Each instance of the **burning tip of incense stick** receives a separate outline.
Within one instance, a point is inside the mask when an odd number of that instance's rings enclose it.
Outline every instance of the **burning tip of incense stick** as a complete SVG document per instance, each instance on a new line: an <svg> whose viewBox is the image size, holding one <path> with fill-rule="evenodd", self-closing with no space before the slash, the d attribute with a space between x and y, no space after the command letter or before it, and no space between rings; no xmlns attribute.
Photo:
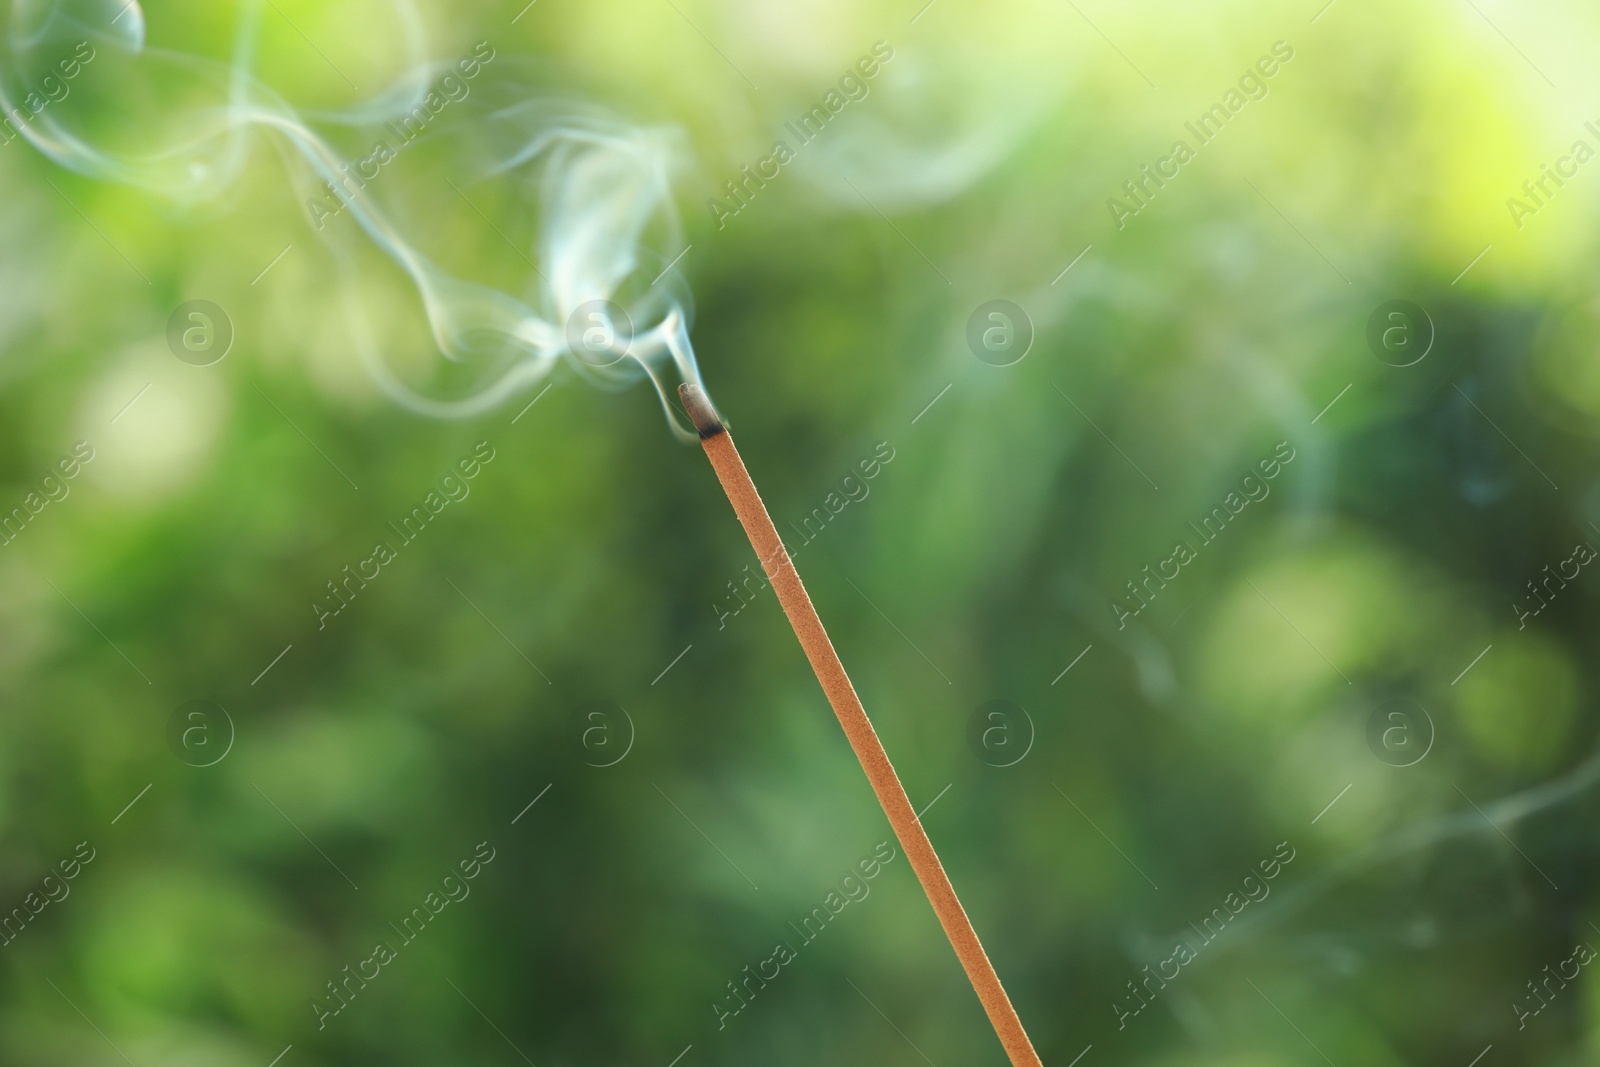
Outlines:
<svg viewBox="0 0 1600 1067"><path fill-rule="evenodd" d="M695 425L701 438L706 439L723 432L724 426L700 387L694 384L685 382L679 386L679 393L686 412Z"/></svg>

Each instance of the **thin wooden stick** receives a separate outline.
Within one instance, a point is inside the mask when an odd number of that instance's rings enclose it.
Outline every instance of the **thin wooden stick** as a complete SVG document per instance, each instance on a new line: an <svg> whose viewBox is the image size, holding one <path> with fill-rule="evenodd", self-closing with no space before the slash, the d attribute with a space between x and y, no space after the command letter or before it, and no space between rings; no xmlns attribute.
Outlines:
<svg viewBox="0 0 1600 1067"><path fill-rule="evenodd" d="M852 685L730 435L700 389L686 382L679 391L686 410L698 429L702 445L758 557L784 611L852 747L945 932L1014 1067L1042 1067L1042 1063L979 940Z"/></svg>

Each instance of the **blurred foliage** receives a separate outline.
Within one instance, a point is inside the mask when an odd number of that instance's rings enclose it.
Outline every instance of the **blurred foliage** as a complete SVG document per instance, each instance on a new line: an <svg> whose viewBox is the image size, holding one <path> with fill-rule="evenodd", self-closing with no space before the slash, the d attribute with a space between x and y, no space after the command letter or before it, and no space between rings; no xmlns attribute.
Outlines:
<svg viewBox="0 0 1600 1067"><path fill-rule="evenodd" d="M1207 1064L1416 1063L1587 1063L1600 1049L1600 992L1587 970L1519 1031L1515 1003L1596 929L1595 578L1587 569L1523 627L1514 606L1580 541L1600 544L1595 226L1600 170L1586 166L1517 229L1504 203L1587 132L1600 16L1584 5L1114 5L652 2L468 3L423 9L426 51L448 62L489 39L504 63L684 134L680 195L700 364L781 529L800 521L881 441L896 457L796 560L916 805L966 905L1046 1062ZM19 1065L148 1064L333 1064L1002 1063L1001 1052L906 863L895 862L723 1030L712 1006L889 831L771 595L720 625L716 607L754 558L698 449L673 441L651 390L597 391L567 367L486 415L436 422L394 405L356 355L349 308L365 306L385 354L420 380L438 363L416 297L349 227L312 228L283 143L258 135L237 182L181 203L62 170L19 137L0 148L0 508L20 504L79 439L96 455L0 554L0 909L19 907L81 840L99 855L0 952L0 1061ZM309 117L368 99L405 70L405 36L388 3L150 4L147 46L226 60L247 7L262 21L255 73ZM506 283L526 275L505 205L422 184L447 154L390 163L394 191L443 257ZM720 229L704 205L881 39L896 53L859 100ZM1123 228L1105 206L1280 39L1295 58ZM309 606L482 440L497 458L324 629ZM1297 459L1123 629L1110 605L1282 440ZM1298 851L1271 890L1120 1030L1116 1003L1283 841ZM498 857L320 1031L312 1005L484 840ZM973 308L996 297L1020 303L1037 332L1026 359L1005 368L977 361L963 338ZM172 309L196 298L224 307L238 335L226 359L205 368L178 362L164 339ZM1396 297L1418 301L1438 331L1427 358L1396 369L1366 348L1367 318ZM970 715L996 697L1026 707L1038 735L1020 764L988 767L966 746ZM225 707L237 736L225 759L195 768L168 747L169 717L192 698ZM85 68L62 103L114 142L135 107L110 56ZM1420 763L1391 767L1367 743L1373 710L1400 697L1426 709L1435 736ZM598 699L627 710L633 746L615 766L595 767L579 708Z"/></svg>

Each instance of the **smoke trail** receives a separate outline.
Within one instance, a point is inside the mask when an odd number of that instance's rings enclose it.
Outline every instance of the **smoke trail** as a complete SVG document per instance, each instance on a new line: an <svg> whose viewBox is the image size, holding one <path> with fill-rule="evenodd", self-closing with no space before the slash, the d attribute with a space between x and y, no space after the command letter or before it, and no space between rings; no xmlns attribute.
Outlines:
<svg viewBox="0 0 1600 1067"><path fill-rule="evenodd" d="M940 56L937 63L906 48L886 67L871 94L872 106L862 108L806 152L817 164L802 171L819 191L853 210L866 210L863 200L884 210L915 211L955 198L989 175L1011 155L1065 91L1067 74L1059 65L1034 72L1019 86L1013 72L976 62L956 51Z"/></svg>
<svg viewBox="0 0 1600 1067"><path fill-rule="evenodd" d="M145 14L136 0L14 0L0 57L0 104L8 125L55 163L94 179L131 185L188 208L219 199L238 184L261 141L278 148L297 186L322 197L307 197L307 219L327 237L345 275L356 345L380 386L399 403L429 416L462 417L482 412L548 376L562 362L597 384L617 386L648 376L675 433L693 438L668 401L676 379L701 383L688 335L688 301L673 279L641 279L647 237L666 250L682 246L669 183L679 152L676 131L638 127L571 95L531 92L522 65L500 58L487 41L454 65L424 60L422 22L411 0L391 4L407 59L407 73L366 101L347 109L301 114L254 73L263 12L261 0L242 3L229 62L147 46ZM496 286L451 273L422 247L425 209L412 202L396 208L409 183L380 171L402 152L444 192L477 204L464 190L485 188L530 222L525 245L511 244L534 273L517 286ZM358 311L356 255L373 249L401 270L420 300L435 344L443 359L428 390L407 384L380 351L369 315ZM92 54L93 80L114 96L115 108L70 107L64 64ZM333 233L327 217L347 214L365 245L357 249ZM335 150L334 143L374 143L357 163Z"/></svg>
<svg viewBox="0 0 1600 1067"><path fill-rule="evenodd" d="M1457 838L1478 835L1491 840L1490 831L1504 833L1510 826L1578 798L1600 783L1600 746L1595 747L1580 764L1558 776L1479 807L1462 808L1406 826L1335 860L1305 883L1287 889L1230 928L1230 937L1209 953L1206 963L1238 950L1275 927L1281 926L1329 893L1365 873Z"/></svg>

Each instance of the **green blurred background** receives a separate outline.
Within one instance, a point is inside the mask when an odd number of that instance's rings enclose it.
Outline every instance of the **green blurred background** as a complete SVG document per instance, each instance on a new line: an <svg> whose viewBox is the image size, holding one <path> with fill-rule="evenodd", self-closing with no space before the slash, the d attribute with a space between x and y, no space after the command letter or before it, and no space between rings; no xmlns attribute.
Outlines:
<svg viewBox="0 0 1600 1067"><path fill-rule="evenodd" d="M420 8L427 55L450 62L491 41L495 75L559 86L683 135L677 183L697 355L780 529L794 529L880 448L894 457L795 559L914 802L994 960L1046 1064L1469 1064L1587 1064L1600 1054L1600 987L1589 973L1530 992L1597 930L1594 575L1584 569L1534 618L1529 584L1600 540L1597 166L1583 166L1520 221L1505 203L1600 122L1600 14L1577 2L1107 4L615 0L589 5L467 2ZM674 440L648 385L604 392L565 367L488 413L458 422L418 417L389 399L357 356L350 308L362 307L386 356L424 381L438 362L414 293L344 219L313 228L292 151L257 129L236 181L180 198L71 173L19 138L0 148L0 508L19 506L80 439L95 455L0 553L0 910L46 905L0 949L0 1062L19 1065L614 1064L1003 1063L1003 1054L902 855L810 945L792 931L890 831L770 592L720 618L753 556L699 449ZM256 73L354 159L370 141L317 119L374 97L413 62L392 6L275 0L260 17ZM436 248L511 292L528 281L522 216L491 187L428 184L446 149L418 149L380 178ZM104 43L54 109L115 145L193 103L171 85L134 93L140 58ZM706 204L882 40L894 57L797 158L721 227ZM325 629L309 606L481 441L495 458ZM1124 628L1112 603L1282 441L1296 458ZM1120 229L1108 204L1281 40L1294 56ZM324 1028L313 1005L483 842L495 859ZM1131 988L1285 843L1294 860L1136 1016ZM148 4L148 46L227 62L244 6ZM236 337L220 363L192 367L168 350L168 317L190 299L223 307ZM1027 314L1032 349L1008 367L978 359L965 338L975 309L1002 298ZM1368 319L1396 298L1426 309L1434 343L1409 367L1368 347ZM720 1028L729 986L787 939L798 957ZM1002 758L972 743L975 713L1010 700ZM169 739L181 704L226 708L188 748ZM682 247L660 246L640 269L646 282ZM59 879L81 841L95 858ZM83 9L109 26L122 2Z"/></svg>

